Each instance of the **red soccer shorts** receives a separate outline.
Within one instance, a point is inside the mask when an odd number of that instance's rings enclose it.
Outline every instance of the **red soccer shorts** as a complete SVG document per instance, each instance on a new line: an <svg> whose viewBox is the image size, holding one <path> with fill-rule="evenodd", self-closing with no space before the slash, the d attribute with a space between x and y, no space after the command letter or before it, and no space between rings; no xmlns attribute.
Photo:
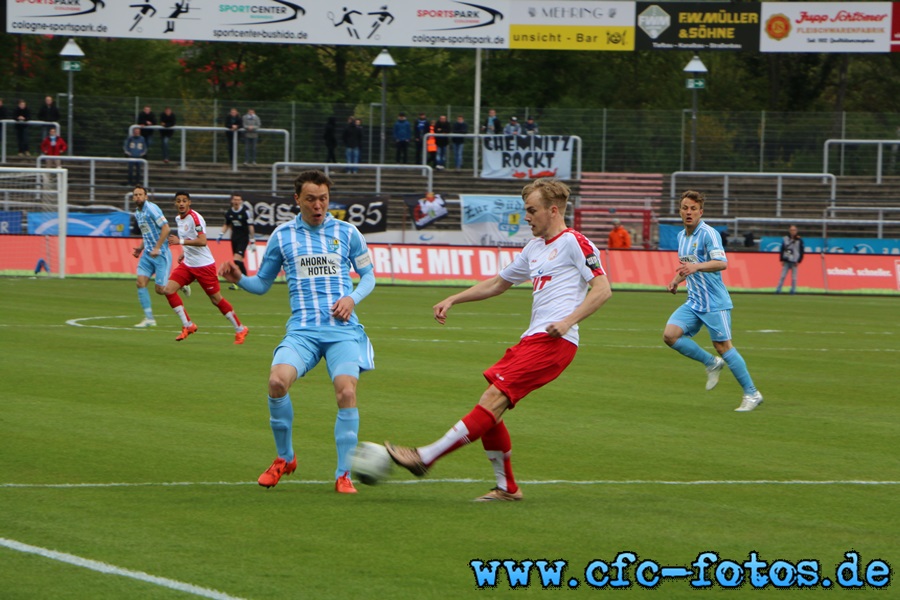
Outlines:
<svg viewBox="0 0 900 600"><path fill-rule="evenodd" d="M514 346L508 349L503 357L495 364L484 372L484 377L507 397L513 407L526 395L557 378L573 360L578 346L563 338L554 338L546 334L535 334L522 339Z"/></svg>
<svg viewBox="0 0 900 600"><path fill-rule="evenodd" d="M220 286L216 269L216 264L212 264L201 267L188 267L184 262L180 262L170 276L169 279L178 282L182 287L188 285L194 281L197 280L207 295L214 295L220 291Z"/></svg>

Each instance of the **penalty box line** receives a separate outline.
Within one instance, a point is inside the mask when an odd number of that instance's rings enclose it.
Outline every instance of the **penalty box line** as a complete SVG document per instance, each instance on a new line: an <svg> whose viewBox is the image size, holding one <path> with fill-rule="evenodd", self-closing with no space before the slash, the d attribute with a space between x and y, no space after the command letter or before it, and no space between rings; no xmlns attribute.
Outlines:
<svg viewBox="0 0 900 600"><path fill-rule="evenodd" d="M5 538L0 537L0 545L14 551L41 556L41 557L69 564L101 573L121 576L201 597L217 600L243 600L242 598L233 596L222 592L162 577L156 576L140 571L136 571L119 567L106 563L32 545Z"/></svg>

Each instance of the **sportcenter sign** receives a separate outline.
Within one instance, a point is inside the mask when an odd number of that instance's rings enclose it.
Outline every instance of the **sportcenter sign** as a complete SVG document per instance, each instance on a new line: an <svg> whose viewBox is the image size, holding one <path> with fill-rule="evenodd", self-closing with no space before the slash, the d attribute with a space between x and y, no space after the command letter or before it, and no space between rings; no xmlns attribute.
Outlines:
<svg viewBox="0 0 900 600"><path fill-rule="evenodd" d="M792 52L886 53L900 48L900 2L777 2L745 3L548 0L406 0L351 0L339 3L304 0L148 0L124 2L109 0L8 0L6 31L13 34L326 45L599 51L690 50Z"/></svg>

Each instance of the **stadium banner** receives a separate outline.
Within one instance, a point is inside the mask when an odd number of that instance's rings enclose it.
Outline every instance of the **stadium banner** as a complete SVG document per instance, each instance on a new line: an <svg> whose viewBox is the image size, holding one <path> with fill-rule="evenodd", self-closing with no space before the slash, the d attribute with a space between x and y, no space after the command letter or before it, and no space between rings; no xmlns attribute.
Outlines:
<svg viewBox="0 0 900 600"><path fill-rule="evenodd" d="M523 247L533 238L530 228L525 219L524 200L519 196L508 196L460 195L461 215L461 228L466 239L470 244L480 246L508 246Z"/></svg>
<svg viewBox="0 0 900 600"><path fill-rule="evenodd" d="M432 192L428 192L424 196L420 195L407 195L403 197L416 230L421 230L449 214L445 201L440 194L436 194Z"/></svg>
<svg viewBox="0 0 900 600"><path fill-rule="evenodd" d="M131 213L121 211L104 213L87 213L69 212L67 220L67 236L89 236L126 237L130 235L130 227ZM28 233L32 235L59 235L59 218L57 212L28 212L27 217Z"/></svg>
<svg viewBox="0 0 900 600"><path fill-rule="evenodd" d="M507 48L509 0L479 0L475 3L458 0L395 0L389 3L367 1L346 4L306 0L254 0L250 2L200 2L188 0L159 1L63 0L55 1L24 0L7 3L7 32L17 34L207 41L395 47Z"/></svg>
<svg viewBox="0 0 900 600"><path fill-rule="evenodd" d="M630 51L635 49L635 3L631 1L600 1L558 2L539 0L517 0L509 5L509 49L559 50Z"/></svg>
<svg viewBox="0 0 900 600"><path fill-rule="evenodd" d="M696 51L707 50L744 51L755 52L759 50L760 40L760 5L756 3L727 4L704 2L638 2L636 10L635 50L683 50Z"/></svg>
<svg viewBox="0 0 900 600"><path fill-rule="evenodd" d="M470 284L492 277L513 260L520 249L504 247L412 245L408 244L368 244L376 276L379 280L394 283ZM819 254L808 257L798 269L798 291L803 292L856 292L900 295L900 257L858 254ZM133 278L138 260L132 256L132 249L140 244L140 238L74 237L67 240L66 272L68 276L115 276ZM601 250L601 260L615 289L647 289L663 291L680 264L675 252L635 250ZM728 255L729 265L722 277L731 291L774 291L782 268L769 252L733 252ZM0 275L33 275L36 261L46 257L47 246L40 237L29 235L1 235L0 240ZM265 250L265 243L259 242L248 250L246 265L249 274L255 274ZM209 245L218 265L231 259L230 243L214 243ZM172 250L175 261L180 255L180 247Z"/></svg>
<svg viewBox="0 0 900 600"><path fill-rule="evenodd" d="M895 3L889 2L768 2L761 5L760 51L764 52L865 53L884 53L899 49L892 42L893 37L899 39L893 17Z"/></svg>
<svg viewBox="0 0 900 600"><path fill-rule="evenodd" d="M0 211L0 235L5 234L19 234L23 233L23 213L20 211Z"/></svg>
<svg viewBox="0 0 900 600"><path fill-rule="evenodd" d="M803 237L805 254L826 252L831 253L866 254L895 255L900 259L900 239L848 238L826 238L818 237ZM783 237L771 237L765 236L760 239L760 251L767 252L780 252Z"/></svg>
<svg viewBox="0 0 900 600"><path fill-rule="evenodd" d="M348 195L332 196L329 205L329 211L335 218L352 223L364 234L387 231L388 198L384 196L354 196ZM276 227L295 218L299 211L293 198L281 197L255 193L243 193L244 204L250 206L253 216L254 231L258 234L269 236Z"/></svg>
<svg viewBox="0 0 900 600"><path fill-rule="evenodd" d="M546 135L529 136L525 135L490 135L481 137L482 161L481 177L486 178L521 179L533 179L543 177L554 177L562 179L572 179L572 170L574 139L570 136Z"/></svg>

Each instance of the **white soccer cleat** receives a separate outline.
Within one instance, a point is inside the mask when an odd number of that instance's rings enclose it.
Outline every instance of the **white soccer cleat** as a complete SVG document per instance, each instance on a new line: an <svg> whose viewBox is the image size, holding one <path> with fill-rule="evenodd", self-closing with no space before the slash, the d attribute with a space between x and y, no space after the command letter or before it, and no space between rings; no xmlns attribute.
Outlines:
<svg viewBox="0 0 900 600"><path fill-rule="evenodd" d="M187 286L183 286L180 290L183 294L186 297L190 297L192 292L191 289L190 285L185 285Z"/></svg>
<svg viewBox="0 0 900 600"><path fill-rule="evenodd" d="M709 391L715 388L718 383L721 372L726 364L726 363L721 357L714 357L714 361L713 365L706 368L707 375L706 390Z"/></svg>
<svg viewBox="0 0 900 600"><path fill-rule="evenodd" d="M157 325L156 321L153 319L144 318L142 321L134 326L136 328L145 328L156 327Z"/></svg>
<svg viewBox="0 0 900 600"><path fill-rule="evenodd" d="M758 390L752 394L747 394L743 395L741 405L734 410L737 412L748 412L752 411L760 405L763 401L763 396Z"/></svg>

